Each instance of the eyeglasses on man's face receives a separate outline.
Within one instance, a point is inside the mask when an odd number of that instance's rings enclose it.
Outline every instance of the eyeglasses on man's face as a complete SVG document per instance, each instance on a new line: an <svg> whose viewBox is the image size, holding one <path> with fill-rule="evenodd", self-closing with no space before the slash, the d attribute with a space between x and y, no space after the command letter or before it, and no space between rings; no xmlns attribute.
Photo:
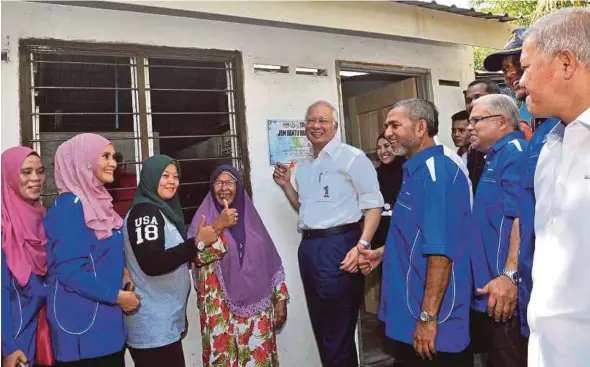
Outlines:
<svg viewBox="0 0 590 367"><path fill-rule="evenodd" d="M478 123L484 120L496 117L501 117L503 116L499 114L495 114L495 115L484 116L480 117L472 117L468 120L470 125L473 126L474 126Z"/></svg>
<svg viewBox="0 0 590 367"><path fill-rule="evenodd" d="M306 125L313 125L317 123L323 126L328 126L326 125L332 124L332 119L323 117L308 117L306 120Z"/></svg>

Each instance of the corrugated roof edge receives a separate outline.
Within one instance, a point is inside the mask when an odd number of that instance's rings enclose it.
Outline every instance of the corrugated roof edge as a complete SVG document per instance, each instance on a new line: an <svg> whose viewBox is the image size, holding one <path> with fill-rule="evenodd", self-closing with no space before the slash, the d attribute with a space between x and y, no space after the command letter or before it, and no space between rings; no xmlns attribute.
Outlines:
<svg viewBox="0 0 590 367"><path fill-rule="evenodd" d="M508 14L501 15L497 15L490 13L485 13L477 11L473 8L469 8L471 9L457 7L456 5L445 5L439 4L435 1L428 2L422 1L398 0L394 0L394 2L398 3L441 11L452 13L460 15L484 19L495 20L502 22L507 22L512 21L520 19L519 18L508 16Z"/></svg>

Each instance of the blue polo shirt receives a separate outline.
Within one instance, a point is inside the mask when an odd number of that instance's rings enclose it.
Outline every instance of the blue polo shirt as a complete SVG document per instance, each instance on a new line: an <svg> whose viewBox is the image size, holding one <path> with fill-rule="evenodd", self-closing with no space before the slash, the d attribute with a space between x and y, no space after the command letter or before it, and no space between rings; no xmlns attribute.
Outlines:
<svg viewBox="0 0 590 367"><path fill-rule="evenodd" d="M464 233L471 219L470 192L468 180L456 163L446 156L442 146L433 146L420 151L404 164L402 186L393 210L389 232L387 237L383 265L383 289L379 316L386 324L386 335L390 338L404 343L411 344L422 307L427 269L427 259L429 255L440 255L448 257L453 263L449 283L438 314L438 330L435 345L437 351L455 353L463 350L469 345L469 308L471 296L471 273L469 261L469 238Z"/></svg>
<svg viewBox="0 0 590 367"><path fill-rule="evenodd" d="M528 144L521 131L516 131L506 135L491 146L486 155L486 160L474 202L473 210L476 223L475 227L479 230L477 246L483 247L482 253L486 256L479 256L472 259L474 268L478 268L479 272L485 271L488 277L476 286L482 286L500 274L504 269L509 250L509 240L514 218L519 217L521 188L520 184L524 169L523 164ZM476 295L473 305L476 311L485 312L487 305L487 296Z"/></svg>
<svg viewBox="0 0 590 367"><path fill-rule="evenodd" d="M547 134L560 122L555 118L549 118L537 127L533 136L529 142L528 148L526 152L526 160L522 182L521 193L520 232L520 245L518 271L522 281L519 283L518 304L521 326L521 332L524 336L528 337L530 333L527 321L527 308L532 288L532 266L535 244L534 221L534 213L536 200L533 185L536 166L542 148L545 143Z"/></svg>

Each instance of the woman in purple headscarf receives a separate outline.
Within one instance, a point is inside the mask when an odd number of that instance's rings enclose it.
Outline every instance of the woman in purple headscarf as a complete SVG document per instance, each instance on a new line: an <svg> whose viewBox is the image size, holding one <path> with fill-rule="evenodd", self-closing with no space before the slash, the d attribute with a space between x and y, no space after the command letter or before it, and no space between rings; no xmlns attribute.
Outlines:
<svg viewBox="0 0 590 367"><path fill-rule="evenodd" d="M286 303L289 298L281 259L261 219L244 189L241 177L237 169L231 166L224 165L217 168L211 176L211 188L194 217L188 233L191 238L197 230L204 217L207 223L214 226L222 238L222 243L208 247L198 253L193 269L198 296L203 346L203 365L278 366L278 361L275 332L280 329L286 320L287 312Z"/></svg>

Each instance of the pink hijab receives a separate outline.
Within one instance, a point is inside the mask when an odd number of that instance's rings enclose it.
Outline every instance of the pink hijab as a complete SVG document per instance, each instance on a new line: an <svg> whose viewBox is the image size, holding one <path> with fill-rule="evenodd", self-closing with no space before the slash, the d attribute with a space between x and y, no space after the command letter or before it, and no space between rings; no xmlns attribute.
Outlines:
<svg viewBox="0 0 590 367"><path fill-rule="evenodd" d="M19 191L20 172L25 159L32 154L36 154L31 148L19 146L8 149L2 154L1 159L2 198L1 203L1 221L3 237L2 246L8 267L20 286L24 286L28 283L31 273L45 275L47 270L46 239L43 224L45 210L40 202L29 202L22 198Z"/></svg>
<svg viewBox="0 0 590 367"><path fill-rule="evenodd" d="M55 182L60 193L70 192L76 195L82 202L85 222L88 227L94 231L98 239L104 239L110 237L113 229L122 228L123 220L114 210L111 196L105 188L103 183L97 179L94 173L94 168L98 164L101 155L105 148L112 143L100 135L87 133L77 135L60 145L55 154Z"/></svg>

